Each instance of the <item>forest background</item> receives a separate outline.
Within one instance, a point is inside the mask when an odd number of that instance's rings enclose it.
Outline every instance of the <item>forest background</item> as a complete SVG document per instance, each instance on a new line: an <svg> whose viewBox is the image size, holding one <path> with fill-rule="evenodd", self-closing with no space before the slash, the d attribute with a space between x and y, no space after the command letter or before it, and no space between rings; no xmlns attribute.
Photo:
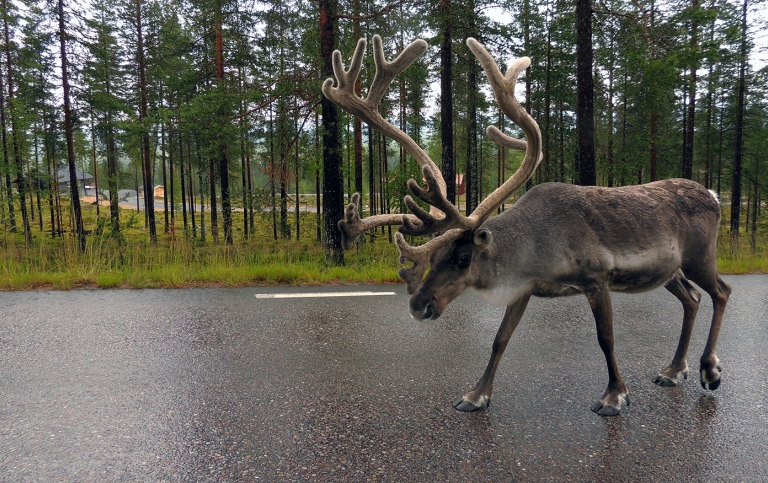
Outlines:
<svg viewBox="0 0 768 483"><path fill-rule="evenodd" d="M361 192L365 214L404 212L405 180L422 178L415 162L399 147L323 99L319 85L330 75L330 51L338 48L348 60L358 38L380 34L390 59L419 36L430 43L428 52L395 80L380 107L385 117L419 143L442 169L451 198L469 211L518 167L520 154L499 148L487 138L484 127L495 123L515 136L517 130L499 113L477 63L463 42L470 36L482 41L502 65L527 54L533 62L520 82L519 97L542 128L544 161L527 187L549 181L617 186L673 177L691 178L718 193L724 206L719 265L728 272L768 271L768 235L764 205L768 176L768 72L758 46L766 43L765 6L754 0L500 0L432 0L425 2L346 0L247 1L234 0L91 0L0 0L3 40L0 55L0 129L2 133L0 196L0 288L227 285L278 283L388 282L397 280L397 255L387 228L372 233L345 255L336 226L351 192ZM363 96L375 72L371 55L367 55L361 77ZM129 203L120 197L127 189L137 197ZM84 196L98 192L101 204ZM95 175L85 184L82 171Z"/></svg>

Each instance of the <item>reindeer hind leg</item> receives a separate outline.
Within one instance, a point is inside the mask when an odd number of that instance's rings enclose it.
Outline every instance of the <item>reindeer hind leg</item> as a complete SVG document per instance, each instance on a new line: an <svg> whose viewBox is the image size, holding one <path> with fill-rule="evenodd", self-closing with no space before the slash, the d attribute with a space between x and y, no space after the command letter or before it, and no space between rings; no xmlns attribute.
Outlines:
<svg viewBox="0 0 768 483"><path fill-rule="evenodd" d="M694 324L701 297L700 292L685 277L682 272L678 271L664 287L679 299L683 306L684 313L682 329L676 352L671 362L654 380L655 384L666 387L679 385L688 375L687 353Z"/></svg>
<svg viewBox="0 0 768 483"><path fill-rule="evenodd" d="M717 274L716 268L712 267L709 271L687 271L686 275L701 288L710 295L713 305L713 316L706 345L700 360L700 381L703 388L709 390L715 390L720 386L722 369L716 353L716 345L722 323L723 316L732 288Z"/></svg>
<svg viewBox="0 0 768 483"><path fill-rule="evenodd" d="M705 348L700 361L700 380L703 388L710 390L716 390L720 384L722 369L716 355L715 348L719 334L725 309L731 292L731 287L721 277L716 276L716 288L710 292L713 303L713 316L709 334Z"/></svg>

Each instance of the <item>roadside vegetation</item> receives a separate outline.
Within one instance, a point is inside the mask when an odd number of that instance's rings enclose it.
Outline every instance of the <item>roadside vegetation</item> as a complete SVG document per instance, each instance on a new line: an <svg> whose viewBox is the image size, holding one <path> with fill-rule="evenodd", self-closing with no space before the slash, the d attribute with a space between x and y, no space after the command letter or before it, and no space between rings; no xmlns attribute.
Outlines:
<svg viewBox="0 0 768 483"><path fill-rule="evenodd" d="M85 226L90 232L86 239L86 250L81 252L76 238L71 231L52 238L50 231L33 230L32 244L26 247L23 233L4 231L0 240L0 290L68 289L79 288L171 288L220 286L357 284L366 283L400 283L397 250L386 231L369 234L364 242L346 253L345 265L337 266L326 263L323 245L317 240L317 214L301 213L299 239L274 239L271 212L266 212L256 219L256 230L247 239L242 236L242 229L235 224L235 244L213 243L209 232L206 242L185 232L179 220L167 233L158 225L158 244L152 245L147 238L143 212L121 210L123 224L120 236L112 236L108 224L98 233L99 222L94 206L85 204L83 210ZM727 274L768 273L768 241L764 221L754 240L750 233L741 236L737 245L733 247L728 231L728 219L721 221L721 235L718 261L721 272ZM295 215L291 214L288 222L295 227ZM70 225L66 215L62 226Z"/></svg>
<svg viewBox="0 0 768 483"><path fill-rule="evenodd" d="M147 240L143 211L121 210L124 222L119 236L114 236L107 225L99 234L97 228L101 223L97 219L94 206L84 205L83 210L86 229L91 232L86 238L86 250L81 252L73 231L52 238L49 231L33 230L32 244L26 249L23 234L5 231L0 242L0 290L96 288L170 288L216 286L347 284L356 283L392 283L398 281L397 250L387 239L387 235L366 237L366 241L347 253L346 265L338 266L326 264L323 245L316 238L316 213L301 213L301 233L299 238L274 240L270 212L256 219L256 231L247 239L237 235L235 244L212 243L210 231L205 243L201 239L199 226L196 238L185 232L179 220L167 233L159 225L157 245ZM236 235L242 230L235 226ZM69 225L65 216L63 226Z"/></svg>

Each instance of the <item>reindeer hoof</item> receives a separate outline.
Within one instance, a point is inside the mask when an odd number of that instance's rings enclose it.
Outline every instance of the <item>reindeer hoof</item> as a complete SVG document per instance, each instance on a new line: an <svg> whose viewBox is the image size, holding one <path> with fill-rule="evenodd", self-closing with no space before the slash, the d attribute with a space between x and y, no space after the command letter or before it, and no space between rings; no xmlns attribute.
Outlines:
<svg viewBox="0 0 768 483"><path fill-rule="evenodd" d="M604 405L602 401L598 401L591 406L591 410L601 416L616 416L620 414L620 408L616 408L608 405Z"/></svg>
<svg viewBox="0 0 768 483"><path fill-rule="evenodd" d="M629 398L627 394L616 397L612 397L610 396L606 397L602 400L595 403L591 406L591 410L601 416L609 417L619 415L623 405L629 406ZM615 401L610 401L611 399L615 399Z"/></svg>
<svg viewBox="0 0 768 483"><path fill-rule="evenodd" d="M721 380L722 367L719 364L709 371L701 368L700 376L700 380L701 384L704 389L713 391L719 388Z"/></svg>
<svg viewBox="0 0 768 483"><path fill-rule="evenodd" d="M457 410L464 412L472 412L484 409L490 406L490 398L486 396L481 396L479 401L475 402L467 398L467 396L462 396L457 398L453 402L453 407Z"/></svg>
<svg viewBox="0 0 768 483"><path fill-rule="evenodd" d="M655 378L653 382L658 385L664 387L673 387L682 384L683 380L688 379L688 370L677 371L677 372L670 368L667 368Z"/></svg>

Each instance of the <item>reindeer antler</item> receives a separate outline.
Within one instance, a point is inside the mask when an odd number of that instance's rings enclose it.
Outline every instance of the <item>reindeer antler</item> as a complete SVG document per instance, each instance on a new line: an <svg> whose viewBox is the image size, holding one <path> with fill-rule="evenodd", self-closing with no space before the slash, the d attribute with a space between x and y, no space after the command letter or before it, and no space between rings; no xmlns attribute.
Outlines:
<svg viewBox="0 0 768 483"><path fill-rule="evenodd" d="M354 92L354 84L359 75L367 43L365 39L359 40L352 58L349 69L345 70L339 50L333 52L333 68L337 86L331 78L325 80L322 86L323 95L347 111L359 117L379 132L403 145L409 154L427 171L433 174L432 178L436 180L437 190L445 193L445 183L436 164L429 157L409 136L384 119L378 111L378 107L393 79L427 50L427 43L419 38L407 46L393 61L389 62L385 59L381 37L377 35L372 38L376 72L367 97L363 99ZM339 222L345 248L349 248L355 238L365 231L380 226L409 224L409 226L417 226L422 223L413 215L389 214L372 216L364 219L360 217L358 208L359 196L353 196L345 210L345 218ZM431 216L438 219L442 218L435 207Z"/></svg>
<svg viewBox="0 0 768 483"><path fill-rule="evenodd" d="M353 55L349 70L345 70L339 50L333 53L333 67L338 86L329 78L323 83L322 90L326 97L344 109L366 121L370 126L401 144L421 166L427 189L421 188L415 180L409 180L407 185L413 196L431 205L429 212L423 209L408 195L404 202L412 214L390 215L377 215L362 219L358 211L359 193L354 194L345 210L345 218L338 223L344 239L344 246L348 249L355 238L368 229L386 225L402 225L395 237L402 265L412 261L412 266L401 269L399 274L407 282L409 294L416 290L429 264L430 255L439 248L458 238L468 230L476 229L516 190L530 178L541 159L541 136L538 126L531 116L524 111L513 95L517 77L531 63L528 58L517 59L503 76L496 63L484 47L474 39L468 39L467 44L485 70L501 110L521 128L526 136L526 141L511 138L493 126L488 126L487 133L496 143L508 148L527 151L520 167L506 182L490 195L469 216L465 216L446 198L446 184L439 169L426 153L406 134L384 119L378 111L378 106L394 77L411 65L427 48L426 42L420 39L411 43L391 63L385 60L381 38L377 35L372 38L376 72L366 100L355 94L353 87L361 69L366 43L365 39L360 39ZM436 233L441 234L420 246L410 246L402 235L430 235Z"/></svg>
<svg viewBox="0 0 768 483"><path fill-rule="evenodd" d="M526 137L526 141L511 138L494 126L488 126L486 133L499 145L512 149L525 150L526 154L517 171L492 193L485 198L469 217L474 219L478 226L484 222L499 206L531 177L542 158L542 137L537 123L522 107L515 97L515 89L517 78L531 63L529 57L522 57L511 64L507 70L506 74L502 75L495 61L483 46L473 38L467 38L467 44L482 66L488 78L496 99L502 112L523 130Z"/></svg>

